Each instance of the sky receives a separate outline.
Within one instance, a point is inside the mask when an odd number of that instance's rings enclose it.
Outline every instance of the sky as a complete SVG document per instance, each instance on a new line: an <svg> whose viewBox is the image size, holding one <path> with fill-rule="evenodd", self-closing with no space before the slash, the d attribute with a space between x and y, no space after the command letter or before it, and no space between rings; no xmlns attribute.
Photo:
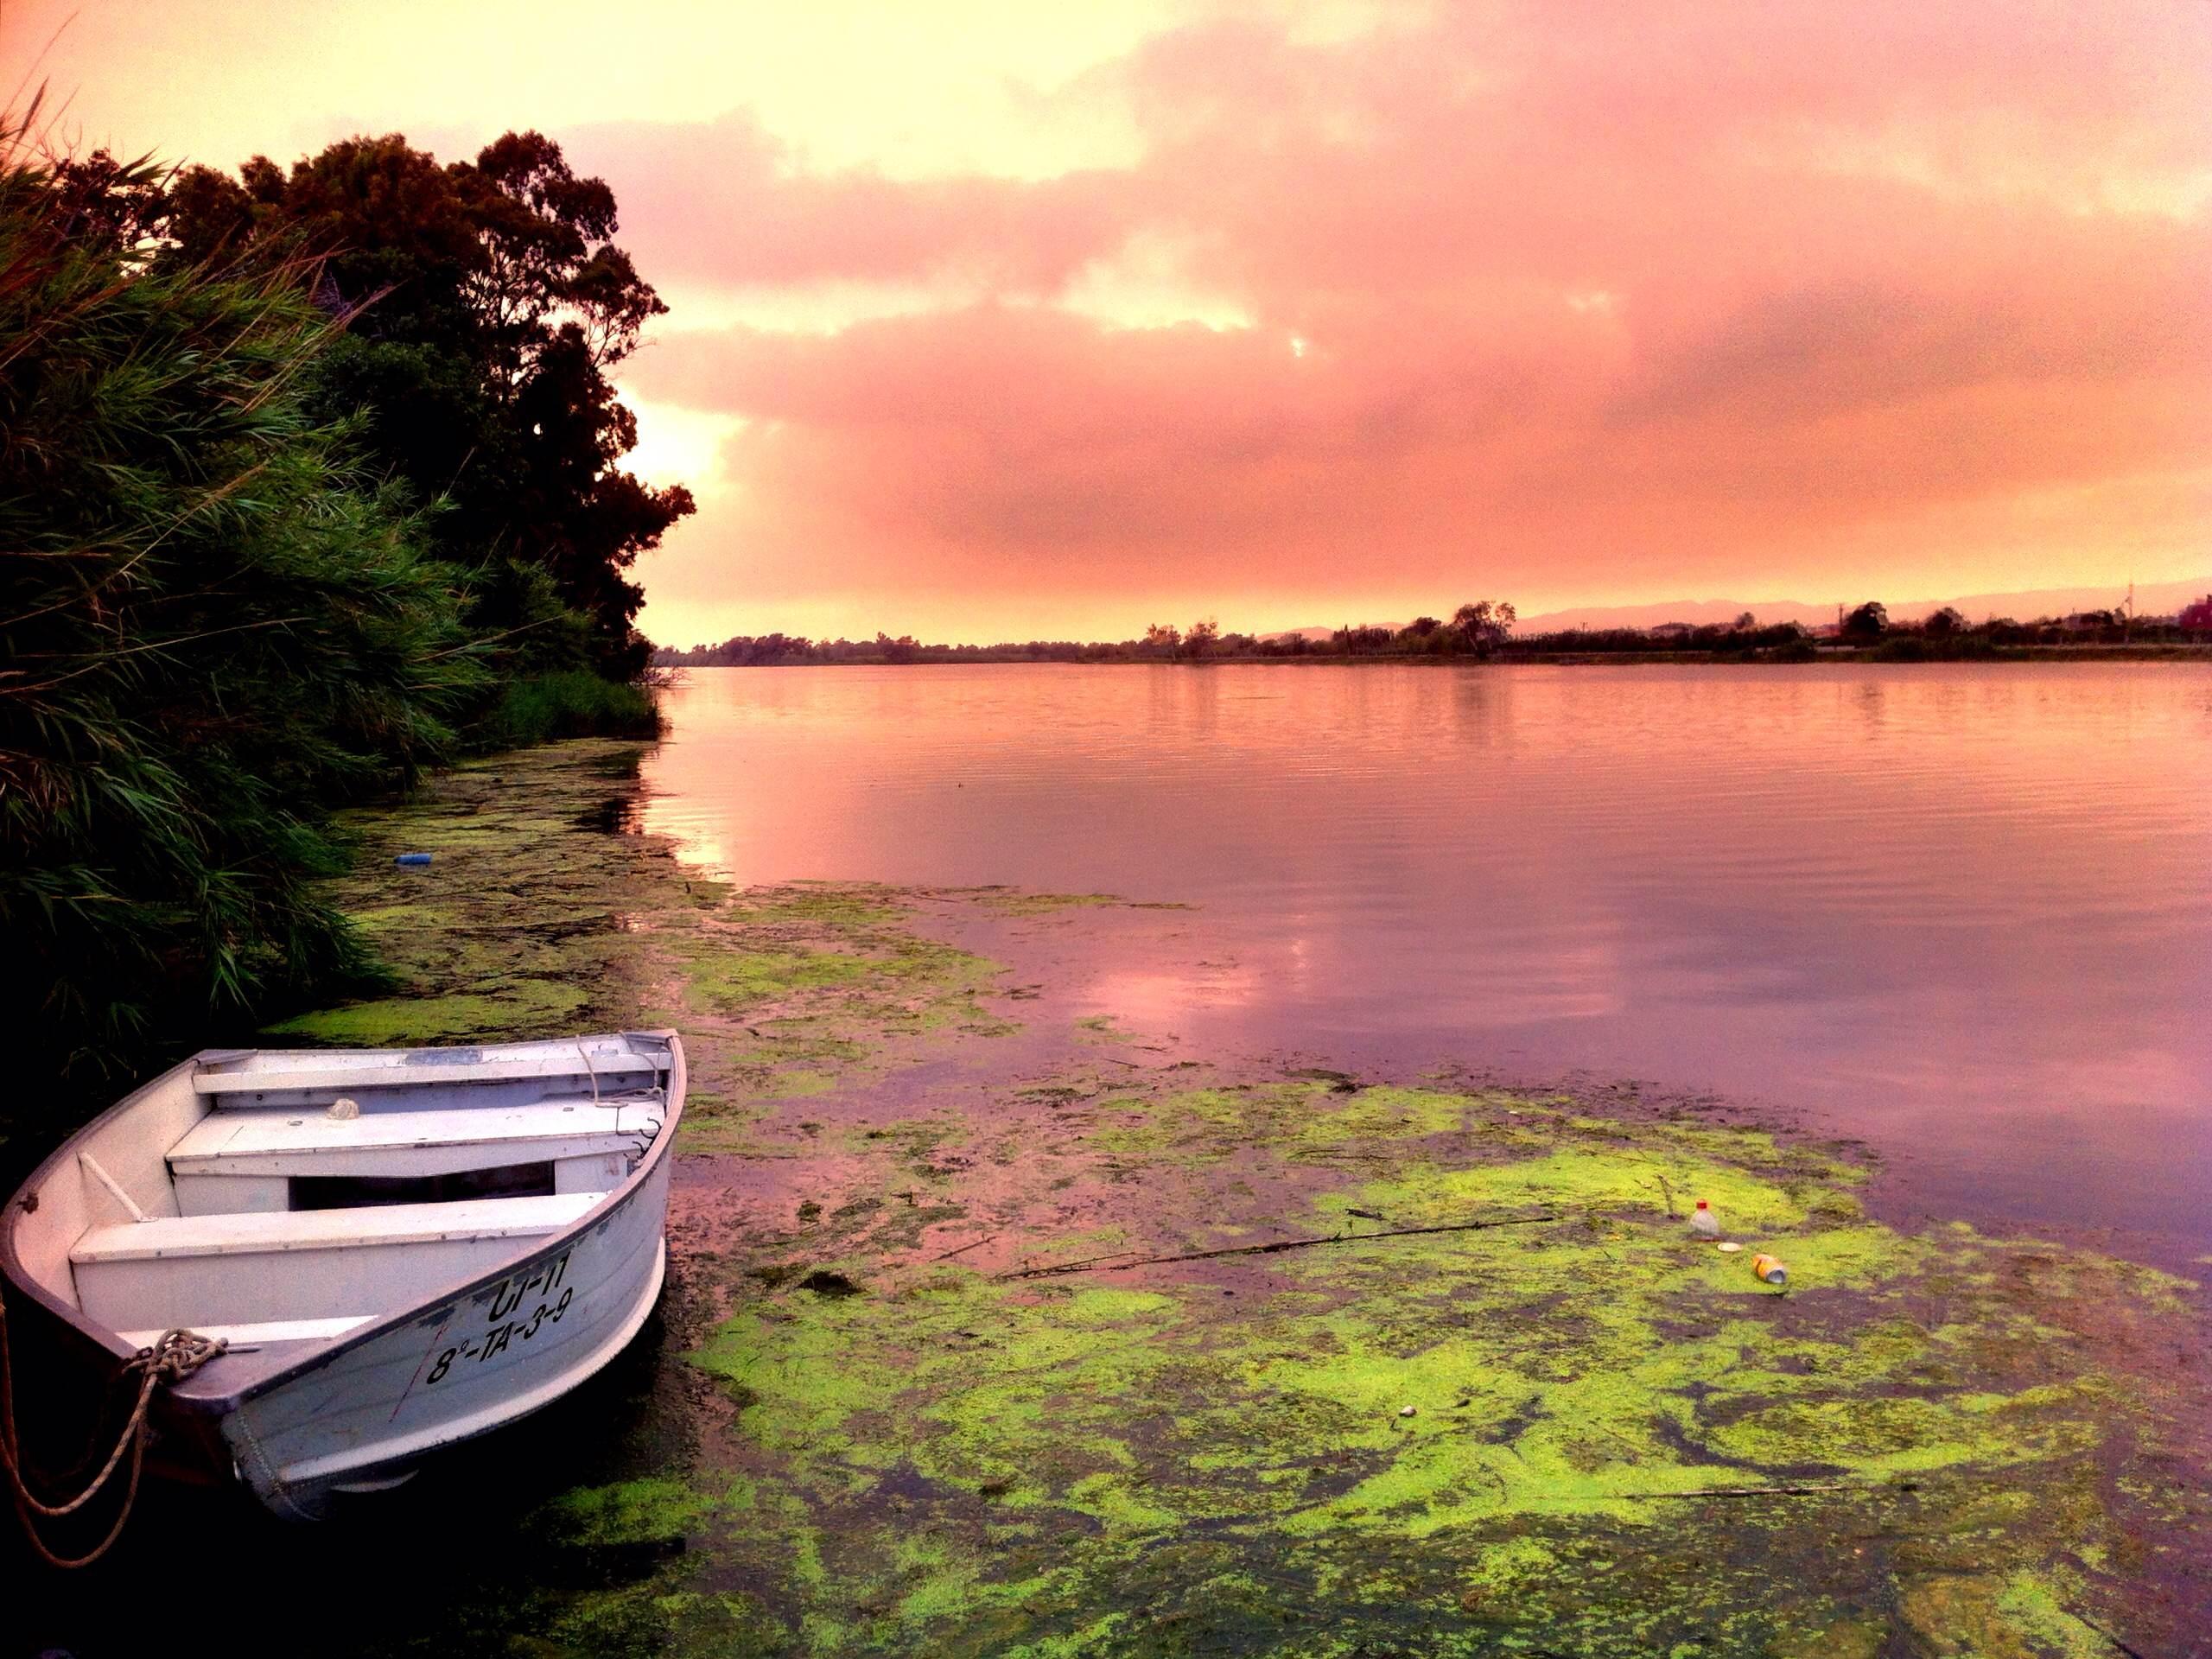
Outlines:
<svg viewBox="0 0 2212 1659"><path fill-rule="evenodd" d="M1473 597L1510 598L1523 610L1716 595L1828 601L2196 578L2212 558L2212 10L2197 0L1638 3L655 3L15 0L0 7L8 68L71 99L62 131L77 144L224 164L390 130L450 158L511 128L537 127L616 190L624 244L671 307L621 377L643 432L636 469L692 486L700 511L640 563L648 633L677 645L775 629L823 637L1125 638L1155 620L1254 630L1441 613Z"/></svg>

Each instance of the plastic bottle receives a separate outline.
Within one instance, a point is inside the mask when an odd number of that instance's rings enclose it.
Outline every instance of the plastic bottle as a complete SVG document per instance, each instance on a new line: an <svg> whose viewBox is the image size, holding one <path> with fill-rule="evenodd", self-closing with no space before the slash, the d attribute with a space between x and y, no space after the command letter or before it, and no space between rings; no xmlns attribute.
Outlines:
<svg viewBox="0 0 2212 1659"><path fill-rule="evenodd" d="M429 866L432 861L432 855L427 852L411 852L398 854L393 861L396 866L410 867Z"/></svg>
<svg viewBox="0 0 2212 1659"><path fill-rule="evenodd" d="M1759 1253L1753 1255L1751 1265L1755 1275L1764 1283L1780 1288L1786 1287L1789 1275L1786 1267L1779 1259L1764 1253Z"/></svg>
<svg viewBox="0 0 2212 1659"><path fill-rule="evenodd" d="M1717 1240L1721 1231L1719 1222L1707 1200L1699 1199L1689 1220L1691 1230L1701 1237Z"/></svg>

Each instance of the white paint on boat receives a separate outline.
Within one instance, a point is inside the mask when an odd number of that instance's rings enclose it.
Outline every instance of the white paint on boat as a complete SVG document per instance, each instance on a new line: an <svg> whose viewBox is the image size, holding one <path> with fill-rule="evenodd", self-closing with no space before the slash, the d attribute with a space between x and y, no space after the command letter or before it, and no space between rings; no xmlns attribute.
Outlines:
<svg viewBox="0 0 2212 1659"><path fill-rule="evenodd" d="M466 1243L541 1236L580 1217L606 1195L600 1192L461 1202L379 1205L334 1210L173 1217L91 1229L72 1250L82 1302L86 1266L210 1257L262 1256L294 1252L366 1249L415 1243Z"/></svg>
<svg viewBox="0 0 2212 1659"><path fill-rule="evenodd" d="M291 1176L422 1176L546 1161L556 1164L556 1192L607 1192L616 1183L660 1110L652 1098L553 1100L537 1104L372 1113L342 1119L302 1108L261 1108L213 1111L171 1151L168 1158L181 1207L186 1216L286 1210Z"/></svg>
<svg viewBox="0 0 2212 1659"><path fill-rule="evenodd" d="M335 1311L426 1296L512 1257L518 1243L558 1234L597 1205L605 1193L578 1193L478 1201L179 1217L92 1229L70 1253L79 1305L87 1315L112 1326L276 1320L328 1317Z"/></svg>
<svg viewBox="0 0 2212 1659"><path fill-rule="evenodd" d="M212 1051L198 1058L190 1078L195 1093L240 1101L296 1091L342 1093L353 1089L430 1088L472 1083L596 1077L602 1093L650 1081L658 1066L627 1046L627 1036L600 1036L576 1039L428 1049L375 1051ZM364 1112L377 1109L372 1099L357 1097Z"/></svg>
<svg viewBox="0 0 2212 1659"><path fill-rule="evenodd" d="M275 1343L327 1340L370 1322L375 1316L367 1313L321 1319L253 1323L203 1324L194 1327L200 1336L223 1341L232 1350L244 1351ZM118 1333L125 1342L143 1349L154 1346L167 1328L157 1326Z"/></svg>
<svg viewBox="0 0 2212 1659"><path fill-rule="evenodd" d="M71 1140L35 1173L0 1221L0 1274L120 1359L177 1325L228 1338L232 1348L165 1395L164 1408L212 1419L243 1478L275 1510L312 1515L327 1491L391 1484L428 1452L515 1420L575 1387L617 1354L648 1318L665 1275L664 1230L671 1148L686 1087L683 1049L674 1033L652 1032L444 1050L207 1053L154 1080Z"/></svg>
<svg viewBox="0 0 2212 1659"><path fill-rule="evenodd" d="M530 1107L387 1113L340 1119L324 1114L297 1115L283 1108L213 1113L172 1149L168 1160L175 1173L432 1173L471 1168L485 1149L497 1147L508 1163L555 1154L548 1148L588 1143L599 1151L620 1151L633 1146L641 1132L637 1112L658 1103L633 1101L604 1104L556 1101ZM631 1108L632 1125L626 1129L620 1120L623 1103Z"/></svg>
<svg viewBox="0 0 2212 1659"><path fill-rule="evenodd" d="M486 1432L546 1405L601 1369L629 1343L651 1313L664 1280L664 1244L657 1233L650 1238L601 1238L594 1250L578 1252L569 1265L594 1281L560 1287L577 1292L563 1319L550 1322L551 1302L534 1296L518 1319L501 1314L502 1299L516 1288L506 1281L428 1319L357 1343L314 1376L245 1402L222 1421L240 1471L269 1505L282 1513L315 1515L324 1490L341 1480L358 1480ZM516 1326L539 1320L537 1337L524 1339Z"/></svg>

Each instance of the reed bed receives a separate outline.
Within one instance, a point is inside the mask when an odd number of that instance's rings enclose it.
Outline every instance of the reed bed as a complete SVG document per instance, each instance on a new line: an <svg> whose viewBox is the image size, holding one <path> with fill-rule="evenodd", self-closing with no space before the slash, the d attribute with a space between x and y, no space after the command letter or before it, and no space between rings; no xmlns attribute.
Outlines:
<svg viewBox="0 0 2212 1659"><path fill-rule="evenodd" d="M350 423L316 417L307 393L312 366L344 324L315 306L308 261L180 265L149 259L113 226L87 219L19 124L0 138L0 994L65 1073L126 1071L184 1028L203 1033L334 982L375 976L375 964L315 884L345 862L332 807L406 784L454 752L457 723L493 694L484 651L465 623L467 574L428 554L425 507L365 468ZM156 176L143 162L123 169L124 184Z"/></svg>

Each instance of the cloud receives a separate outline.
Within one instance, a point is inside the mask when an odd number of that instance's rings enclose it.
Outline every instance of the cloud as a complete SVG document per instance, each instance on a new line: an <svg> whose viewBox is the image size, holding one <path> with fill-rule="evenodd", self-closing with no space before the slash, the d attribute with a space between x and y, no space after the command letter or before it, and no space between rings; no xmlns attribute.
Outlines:
<svg viewBox="0 0 2212 1659"><path fill-rule="evenodd" d="M1747 594L1847 583L1915 591L2104 579L2196 559L2212 439L2209 411L2212 29L2202 7L1930 7L1885 0L1864 6L1448 6L1420 21L1318 41L1261 14L1170 29L1040 97L1054 111L1108 106L1143 140L1135 161L1039 179L810 169L753 121L606 124L577 133L571 151L615 184L641 264L734 324L668 330L631 370L639 394L734 421L709 507L649 572L655 624L798 613L959 632L1128 628L1147 607L1213 595L1226 620L1309 620L1503 589L1528 602L1673 592L1719 582ZM780 310L841 285L861 296L835 325L791 328Z"/></svg>
<svg viewBox="0 0 2212 1659"><path fill-rule="evenodd" d="M568 139L575 158L615 183L632 252L662 279L692 285L747 287L922 279L951 271L998 291L1043 292L1062 287L1084 264L1120 245L1135 222L1126 175L1080 170L1039 181L979 175L902 181L865 168L819 175L804 170L789 149L741 111L706 124L595 124Z"/></svg>

